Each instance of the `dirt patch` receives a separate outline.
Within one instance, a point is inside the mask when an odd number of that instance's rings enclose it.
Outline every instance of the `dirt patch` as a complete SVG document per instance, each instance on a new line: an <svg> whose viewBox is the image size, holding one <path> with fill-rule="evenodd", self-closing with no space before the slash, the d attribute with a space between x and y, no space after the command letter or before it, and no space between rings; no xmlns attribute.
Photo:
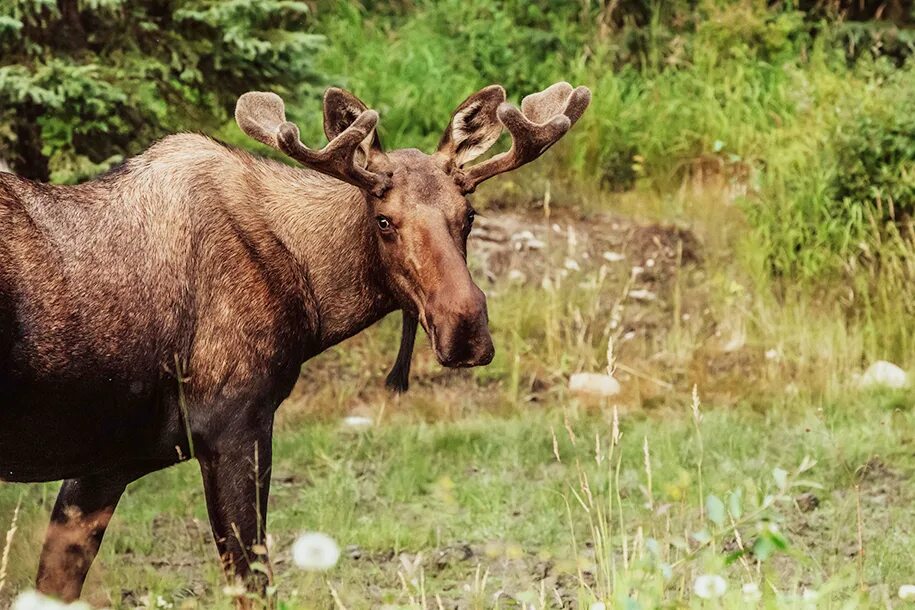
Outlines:
<svg viewBox="0 0 915 610"><path fill-rule="evenodd" d="M550 267L558 265L567 271L578 271L590 267L607 266L634 269L643 276L643 281L664 281L680 266L701 264L702 259L700 241L689 229L655 223L641 224L633 220L602 214L585 218L569 214L547 218L530 214L504 212L480 216L471 238L469 248L486 278L493 281L510 276L514 279L541 278Z"/></svg>

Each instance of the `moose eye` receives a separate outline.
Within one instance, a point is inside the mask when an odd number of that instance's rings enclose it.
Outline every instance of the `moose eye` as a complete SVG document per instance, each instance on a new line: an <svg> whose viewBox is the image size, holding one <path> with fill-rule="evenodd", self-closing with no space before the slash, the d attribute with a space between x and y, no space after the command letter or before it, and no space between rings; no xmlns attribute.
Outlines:
<svg viewBox="0 0 915 610"><path fill-rule="evenodd" d="M391 220L387 217L383 215L376 216L376 218L379 228L384 231L390 230L393 226Z"/></svg>
<svg viewBox="0 0 915 610"><path fill-rule="evenodd" d="M476 216L476 212L474 210L470 210L467 214L467 224L468 226L472 226L474 222Z"/></svg>

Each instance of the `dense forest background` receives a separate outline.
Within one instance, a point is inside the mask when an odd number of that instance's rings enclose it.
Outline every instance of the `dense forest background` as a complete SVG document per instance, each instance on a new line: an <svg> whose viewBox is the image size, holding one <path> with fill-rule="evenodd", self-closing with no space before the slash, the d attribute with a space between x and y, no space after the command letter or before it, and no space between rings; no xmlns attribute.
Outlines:
<svg viewBox="0 0 915 610"><path fill-rule="evenodd" d="M722 0L474 0L347 2L163 0L3 0L0 7L0 155L20 174L37 179L71 183L104 171L167 133L182 130L208 131L241 146L250 146L229 122L235 99L247 89L273 89L286 97L311 141L320 141L319 94L329 83L350 88L382 113L381 133L388 146L432 147L455 104L477 88L499 81L516 99L559 79L587 84L594 89L594 108L553 159L548 177L576 186L565 199L598 187L606 192L675 189L686 177L712 172L740 185L741 201L763 249L764 264L774 273L810 276L841 270L875 253L862 245L895 233L915 207L915 71L911 59L915 45L915 9L909 0L808 0L804 1ZM496 195L504 203L524 202L543 188L523 175Z"/></svg>

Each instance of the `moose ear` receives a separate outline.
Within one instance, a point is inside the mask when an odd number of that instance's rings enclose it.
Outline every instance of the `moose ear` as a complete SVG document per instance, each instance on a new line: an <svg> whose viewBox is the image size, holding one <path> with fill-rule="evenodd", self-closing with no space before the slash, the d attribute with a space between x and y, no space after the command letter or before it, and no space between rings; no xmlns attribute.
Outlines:
<svg viewBox="0 0 915 610"><path fill-rule="evenodd" d="M367 110L367 106L353 94L340 88L332 87L326 90L323 103L324 111L323 127L327 140L331 141L348 128L361 114ZM363 166L367 165L370 158L376 154L384 154L376 129L372 129L368 135L361 143L357 152L356 161Z"/></svg>
<svg viewBox="0 0 915 610"><path fill-rule="evenodd" d="M502 125L497 116L498 106L506 100L505 90L500 85L491 85L468 97L455 111L439 143L438 153L446 158L459 168L484 153L497 141L502 131Z"/></svg>

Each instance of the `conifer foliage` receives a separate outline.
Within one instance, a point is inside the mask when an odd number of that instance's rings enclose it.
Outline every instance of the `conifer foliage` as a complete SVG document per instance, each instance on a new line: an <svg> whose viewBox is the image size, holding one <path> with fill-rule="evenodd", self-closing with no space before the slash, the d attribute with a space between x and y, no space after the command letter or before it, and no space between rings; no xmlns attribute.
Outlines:
<svg viewBox="0 0 915 610"><path fill-rule="evenodd" d="M296 90L316 81L309 59L322 42L322 37L307 33L309 7L303 2L276 0L0 0L0 156L20 175L41 180L74 181L110 167L170 131L210 129L226 122L238 94L251 89Z"/></svg>

